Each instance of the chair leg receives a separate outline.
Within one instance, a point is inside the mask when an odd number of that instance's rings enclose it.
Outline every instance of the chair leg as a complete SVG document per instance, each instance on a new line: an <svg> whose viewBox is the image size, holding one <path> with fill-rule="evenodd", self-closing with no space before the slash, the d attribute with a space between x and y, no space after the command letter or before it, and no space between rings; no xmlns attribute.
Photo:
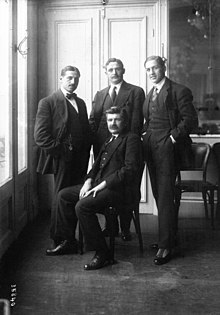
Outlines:
<svg viewBox="0 0 220 315"><path fill-rule="evenodd" d="M206 219L208 219L208 211L207 200L207 196L206 198L207 194L207 191L203 191L202 193L203 201L204 201L205 215ZM210 197L208 194L209 198L210 200Z"/></svg>
<svg viewBox="0 0 220 315"><path fill-rule="evenodd" d="M79 226L78 225L79 232L79 245L80 255L84 254L83 253L83 246L84 248L83 240L83 236L81 228L79 223L78 222Z"/></svg>
<svg viewBox="0 0 220 315"><path fill-rule="evenodd" d="M216 219L219 220L220 220L220 178L219 181L217 193L217 197L216 212Z"/></svg>
<svg viewBox="0 0 220 315"><path fill-rule="evenodd" d="M214 190L210 190L210 199L211 215L211 223L212 229L215 229L214 222Z"/></svg>
<svg viewBox="0 0 220 315"><path fill-rule="evenodd" d="M139 245L140 252L143 253L143 240L141 231L140 222L139 214L139 210L135 209L132 213L132 216L135 227L136 233L138 235Z"/></svg>
<svg viewBox="0 0 220 315"><path fill-rule="evenodd" d="M181 197L182 193L181 189L177 188L175 188L175 219L176 231L177 234L178 230L178 222L179 212Z"/></svg>
<svg viewBox="0 0 220 315"><path fill-rule="evenodd" d="M109 226L109 241L110 257L111 263L115 263L114 255L115 253L115 228L114 223L117 218L117 212L115 208L113 207L109 207L106 214L106 217L108 217Z"/></svg>

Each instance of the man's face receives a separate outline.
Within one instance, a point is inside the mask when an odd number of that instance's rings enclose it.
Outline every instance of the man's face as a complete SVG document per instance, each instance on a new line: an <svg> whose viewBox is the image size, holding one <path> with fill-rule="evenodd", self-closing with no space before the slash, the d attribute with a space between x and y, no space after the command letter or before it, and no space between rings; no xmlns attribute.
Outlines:
<svg viewBox="0 0 220 315"><path fill-rule="evenodd" d="M109 79L110 83L115 84L115 85L119 83L123 80L123 75L125 71L125 69L120 66L117 62L110 62L106 68L106 70L105 72Z"/></svg>
<svg viewBox="0 0 220 315"><path fill-rule="evenodd" d="M148 76L150 80L151 80L153 84L157 84L158 83L163 79L165 75L166 67L164 66L158 65L157 61L155 60L150 60L145 64L145 68Z"/></svg>
<svg viewBox="0 0 220 315"><path fill-rule="evenodd" d="M107 123L109 132L113 135L117 135L121 133L124 128L124 123L122 119L120 114L107 114Z"/></svg>
<svg viewBox="0 0 220 315"><path fill-rule="evenodd" d="M60 79L62 87L70 93L73 93L76 89L78 85L79 81L79 77L77 72L75 71L66 71L65 75L60 77Z"/></svg>

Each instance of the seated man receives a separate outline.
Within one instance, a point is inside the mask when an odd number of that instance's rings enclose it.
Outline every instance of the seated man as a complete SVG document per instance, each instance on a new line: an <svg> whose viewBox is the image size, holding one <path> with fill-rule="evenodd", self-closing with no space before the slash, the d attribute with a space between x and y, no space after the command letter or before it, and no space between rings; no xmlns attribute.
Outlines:
<svg viewBox="0 0 220 315"><path fill-rule="evenodd" d="M125 110L115 107L111 107L106 113L107 123L111 136L102 147L98 156L91 170L86 177L84 185L78 185L62 189L59 193L58 198L57 220L56 233L56 239L60 239L60 244L53 249L47 251L47 255L67 254L65 253L75 252L74 243L76 244L75 237L75 230L78 217L85 240L86 245L91 249L96 251L95 255L89 264L84 265L84 270L92 270L101 268L109 262L109 250L97 218L96 213L103 213L104 209L110 206L118 206L126 201L129 205L128 197L133 198L132 193L132 184L137 176L142 160L141 142L139 136L127 131L128 117ZM125 207L119 207L120 211L126 211ZM131 212L126 213L130 220Z"/></svg>

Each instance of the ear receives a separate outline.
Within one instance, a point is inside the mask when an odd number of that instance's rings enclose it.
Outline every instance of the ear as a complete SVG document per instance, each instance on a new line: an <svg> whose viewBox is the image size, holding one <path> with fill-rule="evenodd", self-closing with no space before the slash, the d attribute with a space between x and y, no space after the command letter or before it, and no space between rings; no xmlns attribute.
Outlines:
<svg viewBox="0 0 220 315"><path fill-rule="evenodd" d="M124 67L122 73L124 74L125 73L125 69Z"/></svg>

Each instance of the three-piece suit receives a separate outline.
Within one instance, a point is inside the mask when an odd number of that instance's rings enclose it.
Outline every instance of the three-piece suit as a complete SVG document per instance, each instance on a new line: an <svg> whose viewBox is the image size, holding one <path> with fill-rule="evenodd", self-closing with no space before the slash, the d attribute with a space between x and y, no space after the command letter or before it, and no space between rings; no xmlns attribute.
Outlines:
<svg viewBox="0 0 220 315"><path fill-rule="evenodd" d="M54 226L56 219L56 198L58 191L65 187L77 184L82 183L87 172L91 142L91 136L86 107L84 101L75 94L74 98L78 108L78 112L66 98L60 89L51 95L44 98L39 102L35 125L34 133L35 143L40 147L37 172L41 174L54 174L54 201L51 219L51 235L53 238L54 230Z"/></svg>
<svg viewBox="0 0 220 315"><path fill-rule="evenodd" d="M88 248L98 250L106 250L106 243L97 218L96 213L103 213L108 206L118 206L123 202L131 203L134 197L134 193L133 186L135 182L136 176L143 159L140 137L132 133L123 133L110 143L106 142L102 147L99 154L86 178L91 178L93 187L106 180L106 188L98 192L94 198L92 194L79 200L79 193L82 185L65 188L58 193L58 216L56 232L56 238L63 240L65 239L70 240L75 238L75 231L72 226L76 227L77 220L76 215L79 219L80 223ZM125 212L121 215L125 217L130 215L128 208L124 208ZM76 210L75 215L74 206Z"/></svg>
<svg viewBox="0 0 220 315"><path fill-rule="evenodd" d="M110 135L107 125L106 120L105 111L111 107L111 106L115 106L126 109L129 119L128 126L128 130L141 136L141 132L143 124L143 116L142 107L144 102L145 96L143 89L137 86L128 83L123 81L119 90L119 92L113 103L110 97L109 92L109 87L97 92L94 98L92 106L92 110L89 119L89 121L93 135L93 149L95 158L96 158L102 145Z"/></svg>
<svg viewBox="0 0 220 315"><path fill-rule="evenodd" d="M174 196L175 180L177 172L182 163L190 163L191 151L191 139L189 135L193 129L197 127L198 121L197 114L193 104L193 97L190 89L182 85L176 83L166 78L164 84L155 100L152 99L153 89L148 94L143 106L143 112L145 120L143 131L143 139L144 155L147 162L153 194L156 201L158 212L159 243L158 244L159 248L163 248L172 249L175 245L177 229ZM170 136L174 138L174 144L173 142Z"/></svg>

